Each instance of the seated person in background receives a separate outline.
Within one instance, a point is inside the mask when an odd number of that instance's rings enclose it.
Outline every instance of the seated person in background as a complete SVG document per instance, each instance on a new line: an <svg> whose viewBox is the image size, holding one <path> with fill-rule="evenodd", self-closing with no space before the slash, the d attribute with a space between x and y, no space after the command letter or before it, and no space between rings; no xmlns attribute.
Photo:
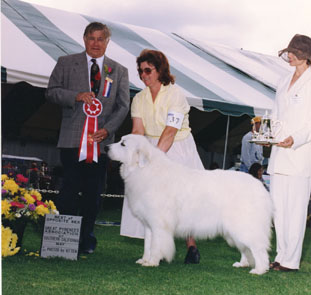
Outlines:
<svg viewBox="0 0 311 295"><path fill-rule="evenodd" d="M46 162L42 162L41 165L39 175L39 181L40 189L50 189L51 181L51 176L49 174L49 170Z"/></svg>
<svg viewBox="0 0 311 295"><path fill-rule="evenodd" d="M254 117L251 121L252 126L252 130L245 134L242 139L241 156L241 162L240 171L244 172L248 172L252 164L256 162L261 163L262 163L263 159L264 159L263 154L263 147L260 145L253 143L249 142L252 138L253 133L254 131L259 132L260 127L261 123L261 117L256 116L258 117Z"/></svg>
<svg viewBox="0 0 311 295"><path fill-rule="evenodd" d="M45 176L48 172L48 170L47 163L43 161L41 164L40 170L40 174L41 176Z"/></svg>
<svg viewBox="0 0 311 295"><path fill-rule="evenodd" d="M268 191L269 191L269 189L264 180L262 176L264 171L263 166L259 163L253 163L250 168L249 170L249 174L250 174L254 177L260 180Z"/></svg>

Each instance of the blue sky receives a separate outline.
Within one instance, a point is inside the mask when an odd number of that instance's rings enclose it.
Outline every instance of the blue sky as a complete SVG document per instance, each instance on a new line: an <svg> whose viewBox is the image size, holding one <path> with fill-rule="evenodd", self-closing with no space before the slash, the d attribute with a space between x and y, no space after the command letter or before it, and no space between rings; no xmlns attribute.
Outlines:
<svg viewBox="0 0 311 295"><path fill-rule="evenodd" d="M311 36L311 0L202 0L159 0L155 1L137 0L113 0L109 1L79 0L25 0L29 2L41 5L103 18L108 20L153 28L165 32L173 32L200 40L211 41L230 46L272 55L276 55L277 51L286 47L293 35L297 33Z"/></svg>

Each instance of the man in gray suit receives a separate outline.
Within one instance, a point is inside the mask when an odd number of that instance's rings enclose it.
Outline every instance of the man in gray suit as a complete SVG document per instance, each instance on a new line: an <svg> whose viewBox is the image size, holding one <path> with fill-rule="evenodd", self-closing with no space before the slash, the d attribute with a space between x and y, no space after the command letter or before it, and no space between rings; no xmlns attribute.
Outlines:
<svg viewBox="0 0 311 295"><path fill-rule="evenodd" d="M107 164L107 157L104 153L104 146L114 141L114 134L125 118L129 109L129 89L128 70L118 63L108 58L105 53L110 37L110 32L107 26L97 22L89 24L86 28L83 37L86 50L81 53L60 57L51 75L46 93L47 100L60 105L62 109L62 120L58 144L64 171L64 182L57 204L60 214L79 215L83 217L82 223L80 251L86 253L92 253L96 246L96 239L93 232L100 195L103 191L105 180ZM83 193L80 201L78 197L79 192Z"/></svg>

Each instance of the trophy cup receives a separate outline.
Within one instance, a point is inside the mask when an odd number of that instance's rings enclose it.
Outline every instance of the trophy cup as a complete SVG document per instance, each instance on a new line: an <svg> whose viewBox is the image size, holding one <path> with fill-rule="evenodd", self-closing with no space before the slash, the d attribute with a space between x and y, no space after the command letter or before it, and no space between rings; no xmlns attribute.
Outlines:
<svg viewBox="0 0 311 295"><path fill-rule="evenodd" d="M261 119L261 123L260 127L259 132L256 132L254 125L253 128L253 133L252 138L250 142L260 144L276 144L280 142L275 139L279 132L280 132L282 124L281 121L277 120L272 120L269 116L267 110L264 115Z"/></svg>
<svg viewBox="0 0 311 295"><path fill-rule="evenodd" d="M268 115L267 111L266 111L264 116L262 117L261 122L261 123L259 131L259 137L258 139L262 141L268 141L272 138L271 121L271 120Z"/></svg>

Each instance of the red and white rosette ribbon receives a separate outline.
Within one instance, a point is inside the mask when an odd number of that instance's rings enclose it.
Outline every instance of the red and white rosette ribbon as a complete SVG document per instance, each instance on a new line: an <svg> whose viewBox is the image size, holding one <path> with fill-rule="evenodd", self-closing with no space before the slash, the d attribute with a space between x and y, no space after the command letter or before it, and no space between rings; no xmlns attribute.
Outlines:
<svg viewBox="0 0 311 295"><path fill-rule="evenodd" d="M86 117L80 142L79 155L79 161L86 160L86 163L98 162L98 156L100 155L100 151L99 144L93 140L92 136L98 129L98 121L97 117L101 114L103 108L101 103L98 99L94 98L91 105L84 103L83 106L83 110L87 117Z"/></svg>

